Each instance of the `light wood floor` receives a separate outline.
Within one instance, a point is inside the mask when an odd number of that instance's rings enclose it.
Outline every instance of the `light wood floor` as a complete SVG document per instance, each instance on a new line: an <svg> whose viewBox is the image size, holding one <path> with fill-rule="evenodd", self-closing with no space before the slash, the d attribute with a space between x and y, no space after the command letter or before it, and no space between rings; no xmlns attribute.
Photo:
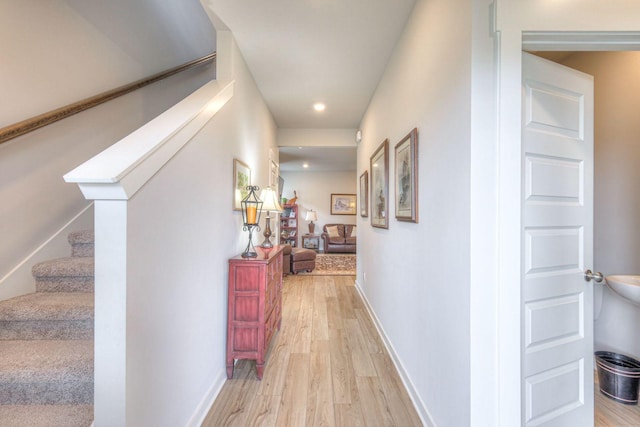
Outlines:
<svg viewBox="0 0 640 427"><path fill-rule="evenodd" d="M271 344L262 381L256 379L254 362L240 361L236 364L233 379L227 381L202 425L203 427L236 426L422 426L421 422L399 377L354 286L354 276L288 276L284 281L282 326Z"/></svg>
<svg viewBox="0 0 640 427"><path fill-rule="evenodd" d="M599 390L598 379L597 374L594 374L595 384L594 383L595 407L595 427L636 427L640 426L640 406L636 405L627 405L621 404L603 395Z"/></svg>

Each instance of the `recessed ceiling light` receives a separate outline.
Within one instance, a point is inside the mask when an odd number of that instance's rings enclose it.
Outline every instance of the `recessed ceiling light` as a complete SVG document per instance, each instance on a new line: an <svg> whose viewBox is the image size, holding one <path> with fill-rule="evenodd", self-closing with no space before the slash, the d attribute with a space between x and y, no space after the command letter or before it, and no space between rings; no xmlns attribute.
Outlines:
<svg viewBox="0 0 640 427"><path fill-rule="evenodd" d="M309 166L309 164L307 163L303 163L303 168L308 168Z"/></svg>
<svg viewBox="0 0 640 427"><path fill-rule="evenodd" d="M313 105L314 110L318 112L321 112L325 110L326 109L326 105L324 103L318 102Z"/></svg>

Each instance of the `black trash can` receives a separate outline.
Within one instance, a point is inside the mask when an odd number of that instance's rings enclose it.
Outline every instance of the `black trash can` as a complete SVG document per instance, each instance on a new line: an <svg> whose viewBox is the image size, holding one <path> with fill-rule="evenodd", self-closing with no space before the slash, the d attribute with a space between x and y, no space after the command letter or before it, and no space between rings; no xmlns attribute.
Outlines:
<svg viewBox="0 0 640 427"><path fill-rule="evenodd" d="M638 393L640 377L640 362L630 357L616 353L604 351L595 352L600 391L608 397L623 404L634 405L638 405Z"/></svg>

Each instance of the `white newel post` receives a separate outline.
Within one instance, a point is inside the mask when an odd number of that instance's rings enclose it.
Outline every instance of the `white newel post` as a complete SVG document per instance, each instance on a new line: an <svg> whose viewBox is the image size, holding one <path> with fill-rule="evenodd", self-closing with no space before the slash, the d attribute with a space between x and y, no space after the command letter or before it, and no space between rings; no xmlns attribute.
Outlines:
<svg viewBox="0 0 640 427"><path fill-rule="evenodd" d="M126 426L126 383L127 297L127 200L95 200L95 319L94 348L94 412L95 426Z"/></svg>
<svg viewBox="0 0 640 427"><path fill-rule="evenodd" d="M95 201L95 270L94 425L98 427L127 426L127 364L129 356L127 349L127 337L128 283L127 260L137 255L128 252L128 235L135 235L136 231L127 229L129 200L230 100L233 95L234 82L212 81L201 88L150 122L64 176L66 182L77 183L86 199Z"/></svg>

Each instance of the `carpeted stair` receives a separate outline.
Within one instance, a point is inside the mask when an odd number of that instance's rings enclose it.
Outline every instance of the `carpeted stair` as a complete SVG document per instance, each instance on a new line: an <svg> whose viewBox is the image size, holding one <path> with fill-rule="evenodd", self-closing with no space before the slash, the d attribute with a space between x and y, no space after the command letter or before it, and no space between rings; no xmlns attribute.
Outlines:
<svg viewBox="0 0 640 427"><path fill-rule="evenodd" d="M37 263L32 269L36 284L36 292L0 302L0 426L5 427L82 427L91 425L93 417L93 370L94 280L93 231L80 231L69 234L71 257Z"/></svg>

